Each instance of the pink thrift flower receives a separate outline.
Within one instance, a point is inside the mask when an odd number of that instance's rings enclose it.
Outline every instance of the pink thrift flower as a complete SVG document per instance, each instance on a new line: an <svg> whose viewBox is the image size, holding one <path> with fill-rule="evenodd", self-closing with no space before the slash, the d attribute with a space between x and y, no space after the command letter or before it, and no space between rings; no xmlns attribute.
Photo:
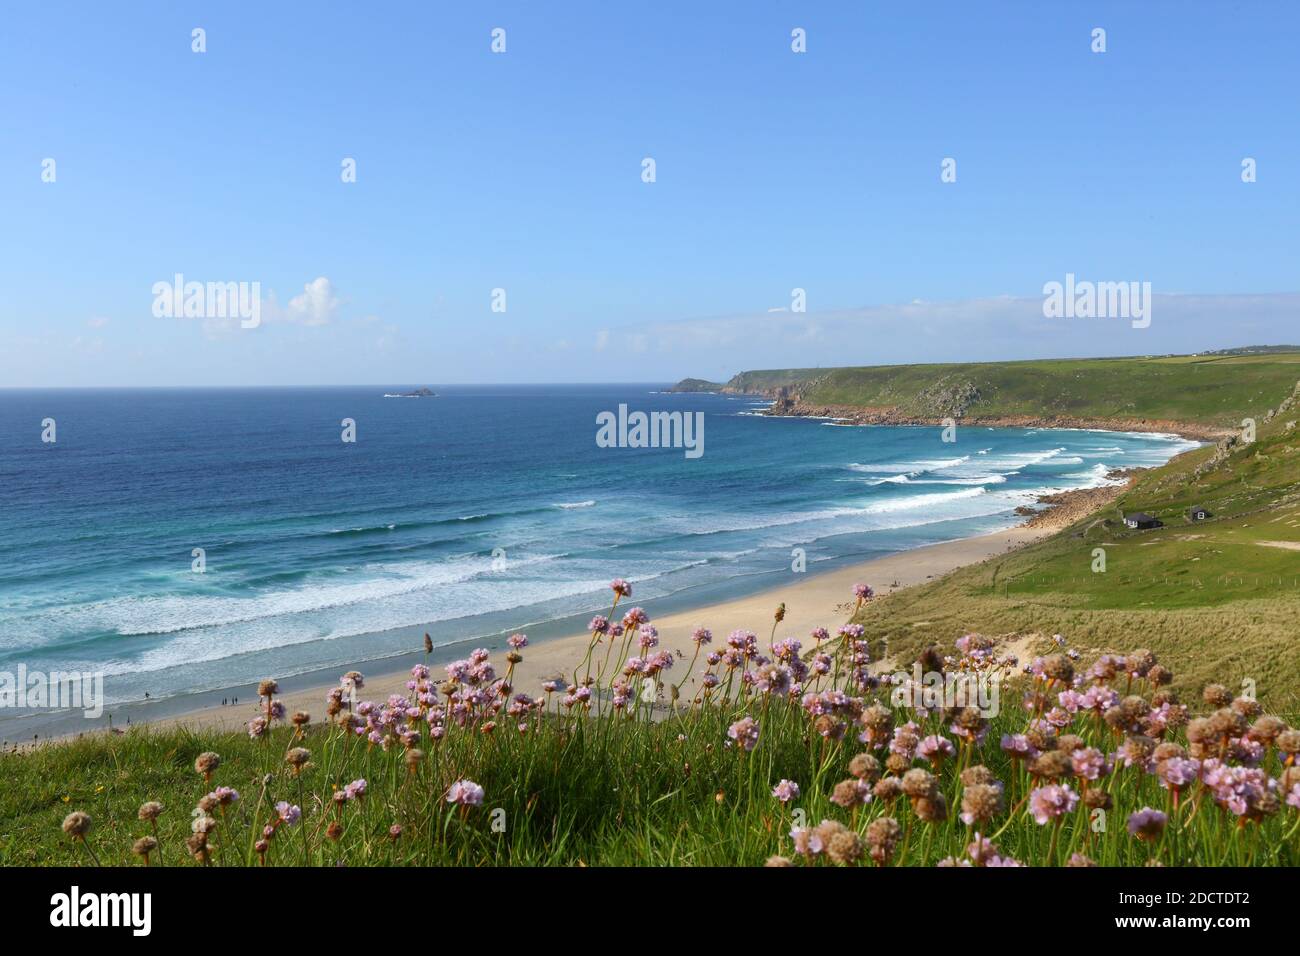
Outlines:
<svg viewBox="0 0 1300 956"><path fill-rule="evenodd" d="M484 798L485 792L481 786L471 780L457 780L449 788L446 799L447 803L457 804L463 806L480 806Z"/></svg>

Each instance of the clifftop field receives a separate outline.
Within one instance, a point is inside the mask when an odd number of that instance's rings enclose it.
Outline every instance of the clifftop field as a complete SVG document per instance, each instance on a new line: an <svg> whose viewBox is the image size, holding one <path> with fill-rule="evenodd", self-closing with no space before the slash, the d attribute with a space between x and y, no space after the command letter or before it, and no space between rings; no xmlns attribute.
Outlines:
<svg viewBox="0 0 1300 956"><path fill-rule="evenodd" d="M777 397L782 388L794 404L787 412L810 414L820 407L867 410L897 420L931 420L948 416L978 421L1022 418L1039 421L1063 418L1101 422L1143 420L1185 424L1211 430L1237 428L1247 411L1260 415L1290 393L1300 375L1300 349L1250 349L1204 355L929 365L910 365L747 371L734 376L722 389Z"/></svg>

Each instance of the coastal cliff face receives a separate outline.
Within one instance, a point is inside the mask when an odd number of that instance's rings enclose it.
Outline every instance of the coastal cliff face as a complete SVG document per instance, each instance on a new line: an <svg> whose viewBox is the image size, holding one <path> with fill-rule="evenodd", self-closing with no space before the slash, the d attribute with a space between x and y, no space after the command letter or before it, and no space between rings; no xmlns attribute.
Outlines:
<svg viewBox="0 0 1300 956"><path fill-rule="evenodd" d="M1300 352L1236 350L1227 353L1112 359L1057 360L746 371L721 384L686 379L678 389L758 396L773 402L766 415L833 418L864 424L934 426L950 419L966 425L1041 428L1083 428L1174 433L1201 441L1217 442L1239 431L1246 416L1264 423L1291 410L1300 399ZM1287 396L1274 410L1261 405L1271 397Z"/></svg>
<svg viewBox="0 0 1300 956"><path fill-rule="evenodd" d="M1022 415L1004 416L963 415L954 413L943 415L920 416L905 414L895 407L869 407L817 404L790 398L779 398L762 414L790 417L832 418L863 425L896 425L943 426L945 418L955 419L960 425L986 427L1100 429L1118 431L1177 434L1198 441L1217 441L1231 435L1230 430L1196 423L1162 419Z"/></svg>

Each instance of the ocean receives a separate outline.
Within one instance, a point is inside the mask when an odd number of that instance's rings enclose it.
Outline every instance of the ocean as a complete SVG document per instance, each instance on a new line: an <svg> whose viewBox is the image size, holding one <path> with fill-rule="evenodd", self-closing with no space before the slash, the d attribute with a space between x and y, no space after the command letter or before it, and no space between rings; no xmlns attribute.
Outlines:
<svg viewBox="0 0 1300 956"><path fill-rule="evenodd" d="M922 545L1004 529L1020 522L1012 510L1050 491L1099 485L1112 468L1155 465L1196 444L1171 435L960 427L952 444L935 427L852 427L841 422L759 416L762 398L666 392L661 385L439 387L433 398L390 397L413 387L0 391L0 670L102 672L109 703L170 698L416 651L426 631L440 647L526 629L535 636L567 630L609 604L608 581L618 575L634 583L634 602L673 609L766 588L788 578L801 550L808 573ZM597 447L597 416L623 403L633 410L703 412L704 453L693 459L680 448ZM4 738L22 737L23 708L0 711ZM355 442L342 441L343 419L355 421ZM42 442L45 419L54 419L55 442Z"/></svg>

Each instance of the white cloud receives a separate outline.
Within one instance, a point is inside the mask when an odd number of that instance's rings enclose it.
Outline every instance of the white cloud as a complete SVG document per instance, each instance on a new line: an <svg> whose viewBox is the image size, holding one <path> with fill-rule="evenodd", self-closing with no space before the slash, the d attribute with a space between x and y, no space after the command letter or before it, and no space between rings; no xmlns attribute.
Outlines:
<svg viewBox="0 0 1300 956"><path fill-rule="evenodd" d="M330 279L321 275L305 285L304 291L290 300L283 317L286 321L309 326L321 326L330 322L340 303Z"/></svg>

